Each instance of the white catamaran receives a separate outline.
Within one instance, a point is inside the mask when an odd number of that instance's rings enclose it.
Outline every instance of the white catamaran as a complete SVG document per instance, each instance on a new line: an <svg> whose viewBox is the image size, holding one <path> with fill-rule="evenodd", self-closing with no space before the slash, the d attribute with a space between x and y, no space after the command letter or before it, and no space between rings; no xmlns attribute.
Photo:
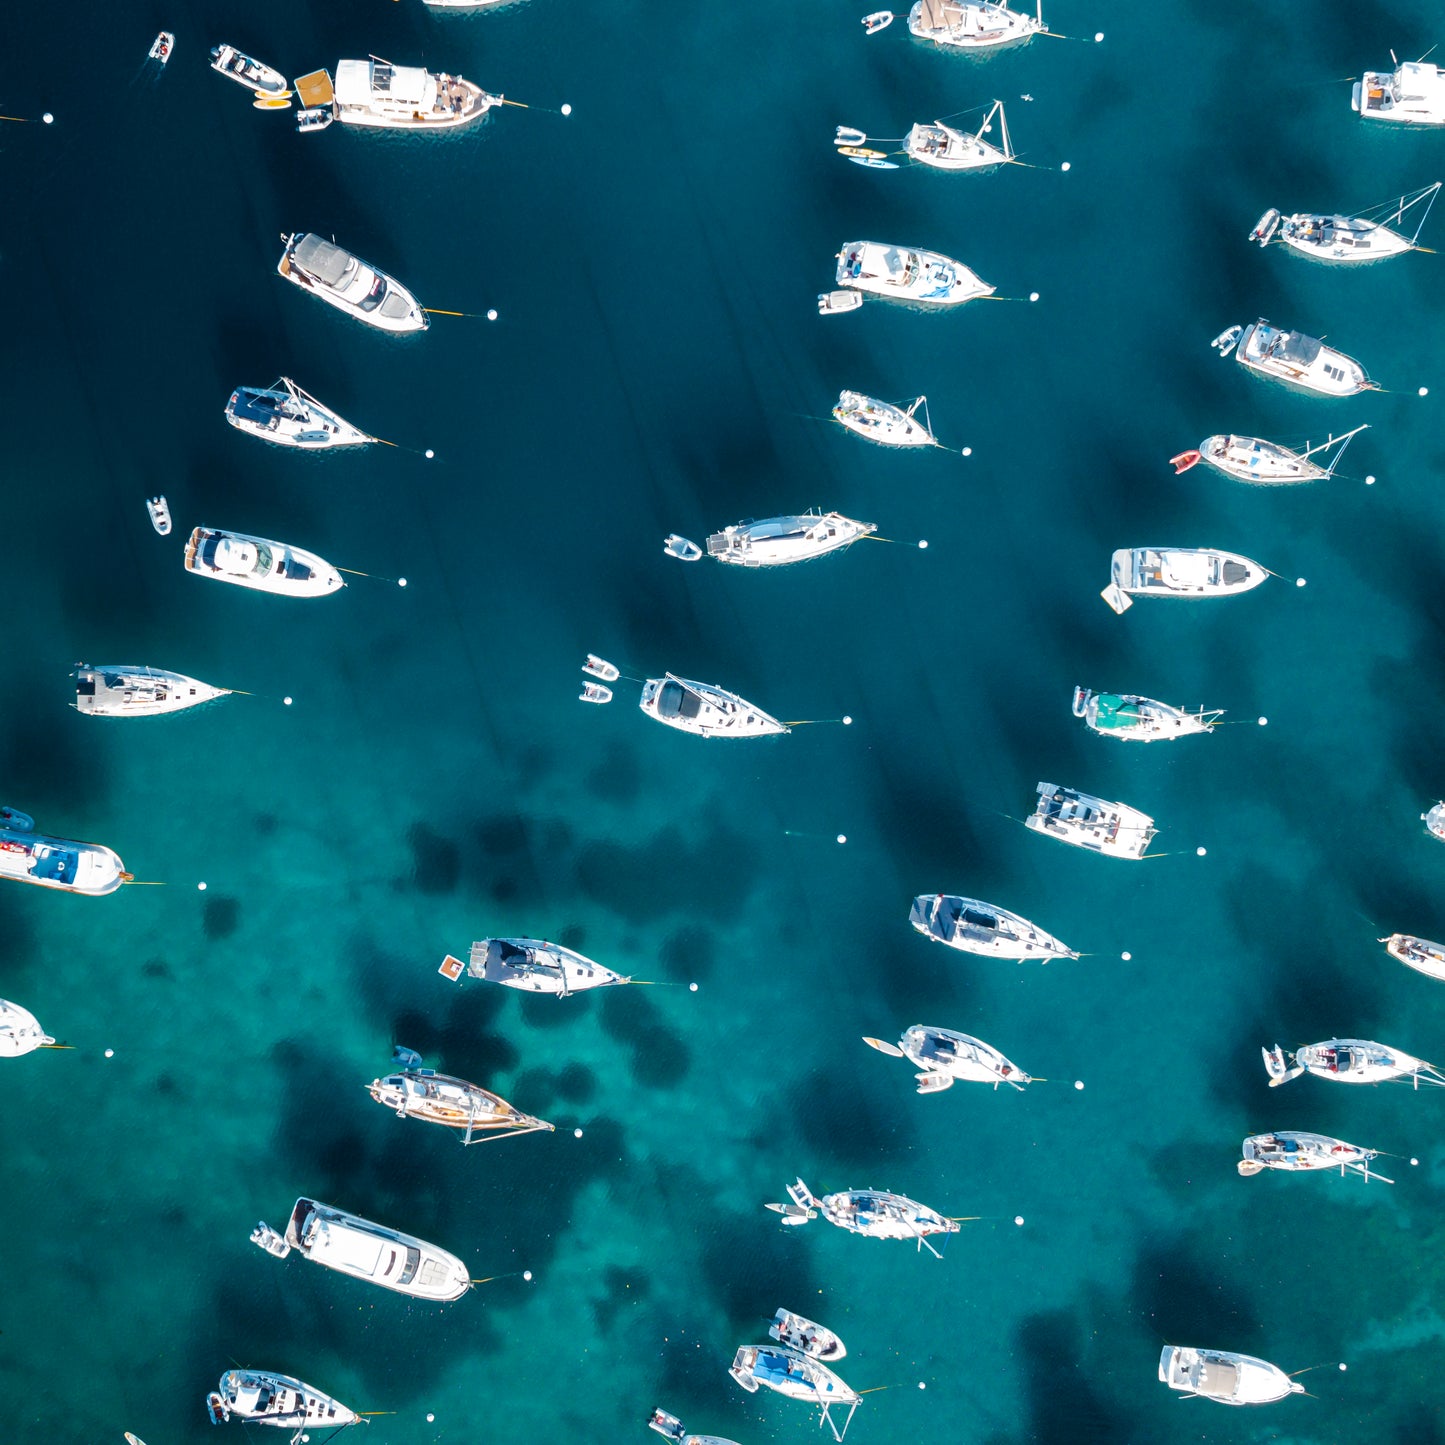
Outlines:
<svg viewBox="0 0 1445 1445"><path fill-rule="evenodd" d="M1165 597L1188 598L1227 596L1248 591L1262 584L1271 575L1267 568L1241 555L1208 548L1119 548L1112 555L1110 583L1100 594L1118 615L1133 605L1133 597Z"/></svg>
<svg viewBox="0 0 1445 1445"><path fill-rule="evenodd" d="M994 293L996 288L985 282L962 263L936 252L868 241L847 242L837 255L836 284L885 299L910 302L929 307L951 307Z"/></svg>
<svg viewBox="0 0 1445 1445"><path fill-rule="evenodd" d="M309 232L282 236L286 246L276 268L281 276L366 325L394 333L406 333L424 330L429 326L429 317L411 293L393 278L330 241Z"/></svg>
<svg viewBox="0 0 1445 1445"><path fill-rule="evenodd" d="M240 386L233 391L225 407L226 421L239 430L274 444L310 450L366 445L376 439L352 425L324 406L289 377L282 376L274 386L265 388Z"/></svg>
<svg viewBox="0 0 1445 1445"><path fill-rule="evenodd" d="M1038 802L1034 813L1024 820L1026 827L1057 840L1109 856L1137 861L1143 858L1157 831L1152 818L1125 804L1106 800L1046 782L1037 783Z"/></svg>
<svg viewBox="0 0 1445 1445"><path fill-rule="evenodd" d="M1102 693L1081 686L1075 688L1072 707L1073 715L1082 719L1089 729L1104 737L1151 742L1210 732L1223 714L1223 710L1188 710L1139 696Z"/></svg>
<svg viewBox="0 0 1445 1445"><path fill-rule="evenodd" d="M784 566L807 561L847 548L860 539L876 532L876 525L847 518L836 512L825 514L812 510L804 514L745 521L707 536L707 554L722 563L749 568Z"/></svg>
<svg viewBox="0 0 1445 1445"><path fill-rule="evenodd" d="M1380 388L1370 380L1361 364L1342 352L1325 346L1321 340L1296 331L1285 331L1262 319L1246 326L1236 325L1226 329L1211 343L1224 359L1233 353L1237 361L1248 370L1291 387L1328 397L1342 397Z"/></svg>
<svg viewBox="0 0 1445 1445"><path fill-rule="evenodd" d="M231 695L232 690L215 687L177 673L138 665L107 665L92 667L80 662L75 669L76 700L73 705L81 715L117 717L151 716L174 712L200 705L220 697Z"/></svg>
<svg viewBox="0 0 1445 1445"><path fill-rule="evenodd" d="M997 1090L1002 1083L1021 1091L1034 1080L995 1048L972 1036L943 1027L915 1025L907 1029L897 1045L865 1035L863 1042L887 1056L907 1058L919 1071L915 1076L919 1095L947 1090L957 1081L989 1083Z"/></svg>
<svg viewBox="0 0 1445 1445"><path fill-rule="evenodd" d="M1282 216L1278 209L1267 210L1248 237L1263 247L1274 241L1308 257L1331 263L1361 263L1383 259L1418 249L1418 238L1443 182L1438 182L1354 215L1305 213ZM1392 228L1403 225L1406 213L1423 204L1412 234Z"/></svg>
<svg viewBox="0 0 1445 1445"><path fill-rule="evenodd" d="M1332 476L1350 440L1369 426L1364 424L1340 436L1328 435L1326 442L1312 445L1307 442L1299 450L1256 437L1221 434L1208 437L1199 446L1170 458L1177 476L1202 461L1240 481L1262 485L1283 485L1328 479Z"/></svg>
<svg viewBox="0 0 1445 1445"><path fill-rule="evenodd" d="M978 955L1023 961L1036 959L1044 963L1055 957L1075 959L1079 954L1016 913L976 899L940 893L935 895L919 895L913 900L909 917L910 925L925 937L962 951Z"/></svg>

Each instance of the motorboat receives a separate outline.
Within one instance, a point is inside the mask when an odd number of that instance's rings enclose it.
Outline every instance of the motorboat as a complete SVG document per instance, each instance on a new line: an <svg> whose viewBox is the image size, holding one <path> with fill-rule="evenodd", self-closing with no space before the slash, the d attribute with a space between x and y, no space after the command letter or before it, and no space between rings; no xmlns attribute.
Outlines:
<svg viewBox="0 0 1445 1445"><path fill-rule="evenodd" d="M1428 832L1437 838L1445 842L1445 800L1437 803L1426 813L1421 815L1421 821L1425 822Z"/></svg>
<svg viewBox="0 0 1445 1445"><path fill-rule="evenodd" d="M1306 1073L1347 1084L1372 1084L1407 1078L1417 1090L1423 1085L1445 1086L1445 1074L1430 1063L1375 1042L1351 1039L1331 1039L1319 1043L1307 1045L1288 1055L1278 1045L1261 1050L1271 1087L1277 1087Z"/></svg>
<svg viewBox="0 0 1445 1445"><path fill-rule="evenodd" d="M1403 964L1429 977L1439 980L1445 980L1445 945L1415 936L1395 933L1378 941L1385 944L1388 953Z"/></svg>
<svg viewBox="0 0 1445 1445"><path fill-rule="evenodd" d="M365 324L394 333L421 331L429 326L429 316L407 289L393 278L328 240L311 233L296 233L284 238L286 246L277 268L280 275Z"/></svg>
<svg viewBox="0 0 1445 1445"><path fill-rule="evenodd" d="M314 133L328 128L335 120L334 109L330 106L318 106L298 108L296 119L296 129L300 134Z"/></svg>
<svg viewBox="0 0 1445 1445"><path fill-rule="evenodd" d="M496 1094L470 1082L420 1067L420 1056L409 1050L398 1049L394 1063L401 1065L395 1073L374 1080L366 1087L374 1101L394 1110L398 1118L412 1117L464 1132L463 1145L542 1131L553 1132L555 1125L523 1113Z"/></svg>
<svg viewBox="0 0 1445 1445"><path fill-rule="evenodd" d="M11 880L91 896L103 896L113 892L132 878L115 852L103 845L42 835L34 831L34 822L24 815L0 817L0 880Z"/></svg>
<svg viewBox="0 0 1445 1445"><path fill-rule="evenodd" d="M1149 844L1157 832L1152 818L1122 803L1111 802L1048 782L1039 782L1036 790L1039 796L1035 812L1024 820L1026 827L1057 840L1109 856L1137 861L1144 857Z"/></svg>
<svg viewBox="0 0 1445 1445"><path fill-rule="evenodd" d="M301 1381L275 1372L234 1369L226 1372L220 1379L218 1388L206 1397L207 1410L212 1424L219 1424L234 1417L244 1422L293 1430L293 1443L309 1439L306 1430L337 1429L356 1423L361 1417L342 1403Z"/></svg>
<svg viewBox="0 0 1445 1445"><path fill-rule="evenodd" d="M239 386L231 393L225 408L226 421L239 430L275 444L311 450L364 445L376 440L328 409L288 377L283 376L270 388Z"/></svg>
<svg viewBox="0 0 1445 1445"><path fill-rule="evenodd" d="M1306 1172L1339 1169L1342 1176L1347 1172L1357 1173L1367 1180L1375 1178L1387 1183L1395 1182L1370 1171L1369 1163L1379 1156L1379 1151L1360 1147L1332 1137L1308 1132L1281 1131L1244 1138L1241 1158L1236 1165L1240 1175L1250 1177L1266 1169L1287 1172Z"/></svg>
<svg viewBox="0 0 1445 1445"><path fill-rule="evenodd" d="M877 532L876 525L848 518L837 512L821 513L814 509L804 514L745 521L707 536L707 554L722 563L750 568L781 566L808 561L849 547L856 541Z"/></svg>
<svg viewBox="0 0 1445 1445"><path fill-rule="evenodd" d="M462 974L526 991L549 994L561 997L593 988L627 984L632 980L564 946L539 939L519 938L488 938L472 943L466 965L449 954L439 971L457 981Z"/></svg>
<svg viewBox="0 0 1445 1445"><path fill-rule="evenodd" d="M1397 63L1394 72L1366 72L1352 88L1352 108L1363 117L1399 123L1427 125L1445 125L1445 70L1421 61Z"/></svg>
<svg viewBox="0 0 1445 1445"><path fill-rule="evenodd" d="M816 1359L827 1361L836 1361L846 1357L847 1351L843 1342L837 1334L823 1326L800 1315L780 1307L776 1312L768 1331L770 1338Z"/></svg>
<svg viewBox="0 0 1445 1445"><path fill-rule="evenodd" d="M1285 331L1262 319L1243 327L1231 326L1211 343L1225 359L1233 352L1238 363L1260 375L1317 395L1337 398L1379 389L1357 361L1342 352L1325 346L1322 341L1297 331Z"/></svg>
<svg viewBox="0 0 1445 1445"><path fill-rule="evenodd" d="M882 445L905 448L939 445L931 429L925 396L919 396L904 406L876 399L854 391L843 390L831 416L848 430L868 440ZM924 412L921 420L916 414L921 406Z"/></svg>
<svg viewBox="0 0 1445 1445"><path fill-rule="evenodd" d="M345 585L337 570L313 552L255 536L197 526L193 531L185 549L184 566L191 573L247 588L301 598L329 596Z"/></svg>
<svg viewBox="0 0 1445 1445"><path fill-rule="evenodd" d="M1267 568L1241 555L1209 548L1136 548L1116 550L1112 556L1112 580L1101 594L1114 611L1121 614L1133 605L1133 597L1177 597L1188 598L1226 596L1246 592L1262 584L1270 574Z"/></svg>
<svg viewBox="0 0 1445 1445"><path fill-rule="evenodd" d="M18 1004L0 998L0 1058L18 1057L55 1044L55 1040L44 1032L34 1015Z"/></svg>
<svg viewBox="0 0 1445 1445"><path fill-rule="evenodd" d="M1073 715L1083 720L1089 729L1104 737L1145 742L1173 739L1194 734L1208 733L1223 715L1223 710L1185 709L1135 695L1122 695L1097 692L1079 685L1074 691L1072 707Z"/></svg>
<svg viewBox="0 0 1445 1445"><path fill-rule="evenodd" d="M138 665L108 665L91 667L81 662L73 673L76 683L75 709L83 715L118 717L149 716L175 712L230 695L232 690L212 686L178 673Z"/></svg>
<svg viewBox="0 0 1445 1445"><path fill-rule="evenodd" d="M648 1421L649 1428L659 1433L676 1445L736 1445L736 1442L716 1436L691 1434L685 1430L679 1418L657 1407ZM428 0L429 4L435 0Z"/></svg>
<svg viewBox="0 0 1445 1445"><path fill-rule="evenodd" d="M828 1367L804 1352L785 1346L756 1345L739 1348L729 1369L731 1377L749 1393L754 1393L762 1386L793 1399L802 1400L821 1409L821 1423L827 1422L836 1441L842 1441L861 1397ZM830 1409L835 1405L848 1408L841 1429L831 1417Z"/></svg>
<svg viewBox="0 0 1445 1445"><path fill-rule="evenodd" d="M313 1262L363 1281L416 1298L440 1302L458 1299L472 1286L465 1263L434 1245L340 1209L306 1198L297 1199L283 1236L262 1221L251 1234L252 1243L281 1259L294 1249Z"/></svg>
<svg viewBox="0 0 1445 1445"><path fill-rule="evenodd" d="M1040 0L1034 15L1011 9L1007 5L979 0L916 0L909 13L908 24L911 35L940 45L970 50L986 49L1026 41L1047 29L1042 20Z"/></svg>
<svg viewBox="0 0 1445 1445"><path fill-rule="evenodd" d="M1265 212L1249 237L1264 247L1275 241L1303 255L1330 263L1361 263L1389 258L1418 248L1418 236L1443 183L1436 183L1355 215L1304 213L1283 216L1276 208ZM1406 213L1423 204L1411 235L1392 227L1403 226Z"/></svg>
<svg viewBox="0 0 1445 1445"><path fill-rule="evenodd" d="M1225 1351L1166 1345L1162 1351L1158 1378L1173 1390L1235 1406L1268 1404L1305 1391L1305 1384L1293 1380L1275 1365L1252 1356Z"/></svg>
<svg viewBox="0 0 1445 1445"><path fill-rule="evenodd" d="M996 288L981 280L971 269L959 262L934 252L869 241L847 242L837 255L836 285L887 299L905 301L932 307L955 306L980 297L992 295Z"/></svg>
<svg viewBox="0 0 1445 1445"><path fill-rule="evenodd" d="M162 30L157 35L148 52L149 59L158 61L162 68L166 65L173 51L175 40L173 33Z"/></svg>
<svg viewBox="0 0 1445 1445"><path fill-rule="evenodd" d="M446 73L432 73L423 68L397 65L373 57L338 60L334 82L335 116L341 123L366 127L420 131L458 128L478 120L503 97L489 94L474 83Z"/></svg>
<svg viewBox="0 0 1445 1445"><path fill-rule="evenodd" d="M586 662L582 668L583 672L604 682L614 682L620 677L620 670L608 661L594 654L588 653Z"/></svg>
<svg viewBox="0 0 1445 1445"><path fill-rule="evenodd" d="M989 1083L996 1089L1003 1083L1021 1092L1033 1079L995 1048L972 1036L943 1027L914 1025L907 1030L896 1045L880 1039L864 1036L864 1043L887 1056L907 1058L920 1071L915 1075L920 1095L948 1090L956 1081Z"/></svg>
<svg viewBox="0 0 1445 1445"><path fill-rule="evenodd" d="M1003 102L995 100L976 131L971 133L936 119L932 124L914 123L903 141L906 154L917 163L937 169L955 171L993 167L1013 160L1015 155L1008 132ZM986 140L985 136L991 134L996 116L999 129L999 144Z"/></svg>
<svg viewBox="0 0 1445 1445"><path fill-rule="evenodd" d="M211 48L210 67L259 95L279 99L284 95L289 99L289 90L285 77L281 72L246 55L227 43Z"/></svg>
<svg viewBox="0 0 1445 1445"><path fill-rule="evenodd" d="M686 679L669 674L644 682L638 706L648 715L667 726L705 737L752 738L791 732L789 727L737 695L718 686Z"/></svg>
<svg viewBox="0 0 1445 1445"><path fill-rule="evenodd" d="M766 1207L781 1215L783 1224L798 1228L821 1215L828 1222L846 1231L870 1238L913 1240L919 1249L927 1248L936 1258L942 1256L928 1241L928 1236L939 1234L947 1236L959 1231L960 1223L904 1196L871 1189L846 1191L816 1198L801 1178L787 1188L790 1204L770 1204Z"/></svg>
<svg viewBox="0 0 1445 1445"><path fill-rule="evenodd" d="M864 298L860 292L852 290L835 290L827 293L819 293L817 300L819 313L823 315L838 314L855 310L862 306Z"/></svg>
<svg viewBox="0 0 1445 1445"><path fill-rule="evenodd" d="M614 695L612 689L602 684L589 681L584 683L578 700L600 705L611 703Z"/></svg>
<svg viewBox="0 0 1445 1445"><path fill-rule="evenodd" d="M888 27L896 17L891 11L877 11L862 18L862 24L866 34L874 34Z"/></svg>
<svg viewBox="0 0 1445 1445"><path fill-rule="evenodd" d="M1243 482L1265 485L1278 485L1326 480L1332 476L1350 440L1368 426L1363 425L1339 436L1330 433L1326 442L1297 449L1256 437L1220 434L1206 438L1196 451L1184 453L1172 459L1178 475L1201 461Z"/></svg>
<svg viewBox="0 0 1445 1445"><path fill-rule="evenodd" d="M682 561L689 562L701 560L704 551L696 543L676 533L671 533L664 540L663 549L666 554Z"/></svg>
<svg viewBox="0 0 1445 1445"><path fill-rule="evenodd" d="M936 895L920 895L914 899L909 916L909 923L925 937L963 951L989 957L1047 962L1050 957L1077 958L1079 954L1019 915L980 900L941 893Z"/></svg>
<svg viewBox="0 0 1445 1445"><path fill-rule="evenodd" d="M154 530L161 536L169 535L172 529L172 520L167 500L163 494L147 499L147 511Z"/></svg>

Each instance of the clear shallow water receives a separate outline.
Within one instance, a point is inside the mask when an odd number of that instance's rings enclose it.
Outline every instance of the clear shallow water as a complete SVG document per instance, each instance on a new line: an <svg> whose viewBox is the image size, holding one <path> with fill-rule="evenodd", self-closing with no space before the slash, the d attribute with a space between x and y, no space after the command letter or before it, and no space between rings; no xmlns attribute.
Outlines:
<svg viewBox="0 0 1445 1445"><path fill-rule="evenodd" d="M1388 960L1373 939L1396 928L1441 937L1441 852L1415 820L1444 787L1430 721L1438 712L1439 258L1421 255L1343 276L1242 239L1264 207L1364 206L1442 175L1440 138L1362 128L1339 78L1439 40L1424 5L1233 9L1198 3L1102 13L1070 0L1048 18L1102 47L1051 39L978 63L859 29L849 6L596 7L537 0L486 17L430 17L408 2L351 15L285 5L66 16L64 87L39 94L29 68L5 67L4 112L58 117L0 134L7 195L0 261L12 282L2 460L10 695L0 732L5 797L54 831L111 842L149 887L94 901L6 890L4 990L75 1047L6 1067L4 1229L15 1245L0 1312L7 1440L208 1438L200 1397L233 1361L287 1370L370 1410L377 1441L638 1438L654 1403L739 1442L812 1438L807 1411L736 1390L724 1366L783 1302L839 1329L864 1401L848 1439L1221 1440L1431 1437L1445 1099L1398 1090L1266 1089L1257 1046L1354 1034L1445 1057L1445 994ZM457 71L573 118L509 110L468 134L416 143L333 130L304 139L205 69L205 49L224 38L294 73L367 51ZM504 1279L440 1311L253 1250L246 1233L306 1192L417 1232ZM281 537L386 578L309 607L197 584L139 505L162 489L177 518ZM645 671L717 678L784 717L856 718L735 751L649 727L623 688L608 710L573 703L587 649ZM273 275L282 230L330 231L440 308L501 313L390 343L299 297ZM1022 303L816 318L839 243L866 234L954 253ZM474 1150L373 1106L361 1090L398 1041L558 1122L558 1133ZM834 124L885 133L998 96L1024 159L1073 167L976 177L868 172L831 156ZM815 504L868 518L898 540L773 577L675 564L658 539ZM436 962L489 932L549 934L664 985L554 1003L444 983ZM816 1190L876 1184L973 1216L942 1261L822 1228L786 1232L760 1206L800 1172ZM1233 547L1292 578L1230 602L1109 613L1097 599L1114 546L1161 543ZM231 387L288 372L361 427L437 454L298 459L230 432L219 415ZM1215 360L1208 338L1257 314L1328 335L1393 391L1334 406L1268 387ZM910 897L944 887L1012 906L1091 956L1040 970L968 962L909 933ZM1367 421L1341 479L1302 491L1257 492L1164 459L1219 429L1298 439ZM908 1070L858 1043L923 1020L976 1032L1049 1081L1024 1095L914 1096ZM73 660L144 660L259 693L173 720L105 726L65 708ZM1302 1368L1319 1398L1249 1413L1178 1404L1153 1378L1163 1341L1223 1344ZM1018 826L1042 777L1128 800L1156 816L1164 859L1133 868L1051 846ZM1167 750L1111 748L1067 715L1076 681L1269 717ZM1311 1128L1420 1158L1390 1161L1398 1187L1234 1175L1243 1133ZM896 397L927 390L937 431L971 458L871 449L823 421L840 386ZM49 17L8 16L9 56L56 49ZM161 23L179 35L160 83L131 71Z"/></svg>

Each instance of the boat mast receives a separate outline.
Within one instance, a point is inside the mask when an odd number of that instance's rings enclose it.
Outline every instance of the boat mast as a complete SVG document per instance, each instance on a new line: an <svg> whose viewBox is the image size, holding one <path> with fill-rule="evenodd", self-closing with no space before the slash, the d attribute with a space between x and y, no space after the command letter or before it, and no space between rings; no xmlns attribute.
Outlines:
<svg viewBox="0 0 1445 1445"><path fill-rule="evenodd" d="M1421 231L1436 198L1442 186L1442 182L1437 181L1432 186L1417 194L1407 205L1403 196L1400 209L1394 219L1398 220L1403 216L1404 210L1417 203L1428 194L1429 200L1414 234L1410 240L1410 247L1415 249Z"/></svg>
<svg viewBox="0 0 1445 1445"><path fill-rule="evenodd" d="M1331 477L1349 441L1360 432L1368 428L1368 424L1363 424L1338 438L1331 436L1326 442L1313 447L1307 445L1305 450L1299 454L1302 460L1308 461L1311 456L1336 444L1340 444L1339 450L1326 468L1326 475Z"/></svg>

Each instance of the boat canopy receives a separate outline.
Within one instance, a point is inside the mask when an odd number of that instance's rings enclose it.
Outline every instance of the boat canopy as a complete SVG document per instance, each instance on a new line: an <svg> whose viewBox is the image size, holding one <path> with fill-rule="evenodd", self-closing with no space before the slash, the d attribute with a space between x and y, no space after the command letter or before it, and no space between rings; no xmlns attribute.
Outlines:
<svg viewBox="0 0 1445 1445"><path fill-rule="evenodd" d="M330 73L323 68L293 80L293 86L304 107L311 108L330 106L335 99L332 80Z"/></svg>
<svg viewBox="0 0 1445 1445"><path fill-rule="evenodd" d="M1282 338L1272 347L1272 354L1280 359L1299 363L1306 366L1311 365L1318 357L1322 348L1322 342L1318 339L1310 337L1296 331L1283 334Z"/></svg>
<svg viewBox="0 0 1445 1445"><path fill-rule="evenodd" d="M1137 705L1127 702L1120 696L1108 694L1098 694L1096 698L1096 725L1102 729L1130 728L1138 724L1140 715Z"/></svg>
<svg viewBox="0 0 1445 1445"><path fill-rule="evenodd" d="M351 106L369 108L380 102L428 111L434 106L437 94L436 79L422 67L394 66L387 62L374 60L340 60L337 65L335 80L336 102L344 107Z"/></svg>
<svg viewBox="0 0 1445 1445"><path fill-rule="evenodd" d="M307 233L294 247L293 256L297 265L307 272L314 275L326 285L333 287L344 278L357 259L349 252L313 233Z"/></svg>

